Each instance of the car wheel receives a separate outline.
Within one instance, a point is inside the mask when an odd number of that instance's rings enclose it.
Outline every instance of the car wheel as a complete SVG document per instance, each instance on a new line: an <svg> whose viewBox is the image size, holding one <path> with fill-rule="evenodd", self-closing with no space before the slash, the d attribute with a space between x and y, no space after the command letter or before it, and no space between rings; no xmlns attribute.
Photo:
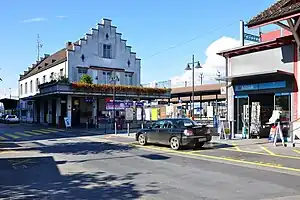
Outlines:
<svg viewBox="0 0 300 200"><path fill-rule="evenodd" d="M146 139L145 135L142 133L140 135L139 133L138 140L139 144L143 146L146 145L147 142Z"/></svg>
<svg viewBox="0 0 300 200"><path fill-rule="evenodd" d="M180 142L178 138L176 137L172 137L170 140L170 145L173 150L179 150L180 148Z"/></svg>

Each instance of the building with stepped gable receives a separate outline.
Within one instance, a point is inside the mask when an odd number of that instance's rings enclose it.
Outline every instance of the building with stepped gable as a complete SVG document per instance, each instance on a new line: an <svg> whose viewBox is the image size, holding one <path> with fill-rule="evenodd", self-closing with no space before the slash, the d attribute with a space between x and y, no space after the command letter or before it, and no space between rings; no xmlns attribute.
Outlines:
<svg viewBox="0 0 300 200"><path fill-rule="evenodd" d="M46 54L20 75L19 84L20 110L21 108L21 120L32 123L42 123L56 125L63 124L64 117L68 117L73 126L86 123L90 119L96 124L98 117L110 115L111 109L113 103L113 113L117 116L129 105L136 101L145 100L149 100L163 97L168 98L170 93L168 89L156 88L149 88L141 87L141 59L137 58L136 54L122 37L121 33L117 32L117 27L113 26L110 19L102 19L101 23L98 23L96 27L92 29L76 42L67 42L64 48L52 54ZM92 79L94 84L88 84L80 83L81 76L88 74ZM113 98L119 101L112 101Z"/></svg>

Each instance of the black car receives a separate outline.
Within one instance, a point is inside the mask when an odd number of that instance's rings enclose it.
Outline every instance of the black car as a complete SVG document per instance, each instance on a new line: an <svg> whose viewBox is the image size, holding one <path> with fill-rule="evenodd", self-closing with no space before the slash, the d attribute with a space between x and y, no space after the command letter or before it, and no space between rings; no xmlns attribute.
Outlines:
<svg viewBox="0 0 300 200"><path fill-rule="evenodd" d="M136 133L136 141L138 141L140 145L145 145L148 143L152 143L170 145L172 149L177 150L184 146L202 147L205 143L211 141L211 137L210 130L206 125L199 125L194 121L188 118L173 118L169 119L165 119L159 120L154 123L148 128L142 129Z"/></svg>

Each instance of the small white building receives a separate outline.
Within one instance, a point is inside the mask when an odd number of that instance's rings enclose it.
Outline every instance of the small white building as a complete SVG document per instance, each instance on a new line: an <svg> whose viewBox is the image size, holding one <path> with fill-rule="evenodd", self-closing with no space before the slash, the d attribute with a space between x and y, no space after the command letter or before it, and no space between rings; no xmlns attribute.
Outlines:
<svg viewBox="0 0 300 200"><path fill-rule="evenodd" d="M110 84L111 77L113 72L118 77L116 81L116 85L123 85L140 86L141 78L141 60L136 57L136 53L131 51L131 46L127 46L126 40L122 39L122 34L117 32L117 27L111 25L111 20L107 19L102 19L101 23L98 23L96 28L92 28L85 36L76 42L67 42L65 47L51 55L46 55L30 67L20 75L19 84L19 93L21 109L21 120L29 122L45 123L56 125L62 122L63 117L68 116L73 124L85 123L88 118L93 117L94 118L98 116L100 112L105 110L105 99L110 96L109 92L105 94L101 92L91 94L91 91L75 91L69 87L59 87L50 83L65 79L70 83L79 82L82 75L87 74L91 76L94 84ZM86 97L94 99L91 101L86 101ZM48 85L42 90L42 85Z"/></svg>

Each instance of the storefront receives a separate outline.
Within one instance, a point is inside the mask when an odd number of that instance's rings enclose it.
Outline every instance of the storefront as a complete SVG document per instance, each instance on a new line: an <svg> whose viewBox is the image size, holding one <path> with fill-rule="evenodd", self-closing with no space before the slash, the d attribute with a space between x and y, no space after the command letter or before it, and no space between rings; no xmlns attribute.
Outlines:
<svg viewBox="0 0 300 200"><path fill-rule="evenodd" d="M298 61L296 60L295 47L290 37L285 37L268 42L245 46L231 50L225 51L219 54L227 58L227 70L228 74L226 78L228 82L228 90L227 94L228 108L228 120L233 122L233 133L253 136L268 137L269 130L265 127L270 127L268 123L274 111L281 111L280 120L289 123L296 117L298 108L297 100L298 90L296 78L297 78L297 67Z"/></svg>

